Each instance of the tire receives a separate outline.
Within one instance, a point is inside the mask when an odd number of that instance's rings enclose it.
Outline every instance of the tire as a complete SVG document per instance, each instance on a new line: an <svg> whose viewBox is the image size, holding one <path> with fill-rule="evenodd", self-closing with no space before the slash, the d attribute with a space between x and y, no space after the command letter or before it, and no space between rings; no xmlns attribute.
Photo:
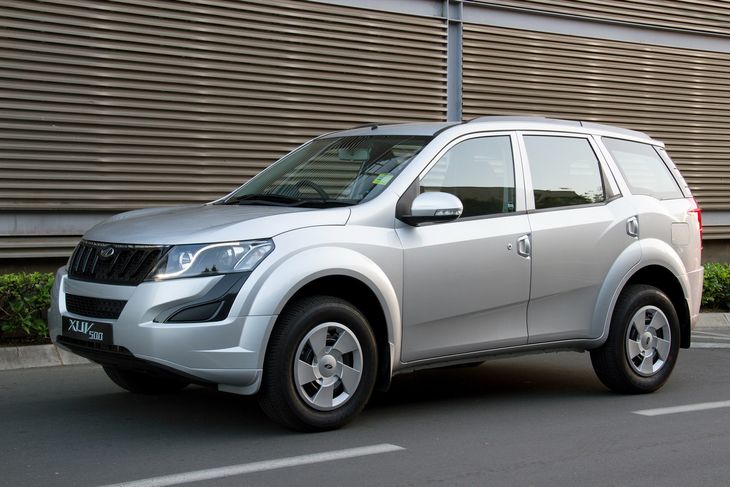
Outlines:
<svg viewBox="0 0 730 487"><path fill-rule="evenodd" d="M363 314L347 301L332 296L317 296L302 299L287 307L280 317L272 333L264 363L262 386L258 397L261 408L272 420L288 428L300 431L323 431L339 428L354 418L365 407L375 386L378 357L374 334Z"/></svg>
<svg viewBox="0 0 730 487"><path fill-rule="evenodd" d="M190 383L187 380L170 375L169 377L163 377L146 374L146 373L123 369L113 366L104 366L103 368L108 377L118 386L130 392L134 393L151 395L156 394L167 394L176 392L186 387Z"/></svg>
<svg viewBox="0 0 730 487"><path fill-rule="evenodd" d="M674 306L666 295L660 290L650 285L632 285L624 289L617 302L611 321L610 331L606 343L601 347L591 351L591 362L598 377L604 385L616 392L628 394L650 393L660 388L668 379L677 361L680 339L679 321Z"/></svg>

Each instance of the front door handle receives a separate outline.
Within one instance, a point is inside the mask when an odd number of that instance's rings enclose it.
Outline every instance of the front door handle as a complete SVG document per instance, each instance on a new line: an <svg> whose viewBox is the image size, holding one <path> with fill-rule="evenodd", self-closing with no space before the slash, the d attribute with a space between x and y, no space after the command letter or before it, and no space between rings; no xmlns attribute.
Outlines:
<svg viewBox="0 0 730 487"><path fill-rule="evenodd" d="M531 244L530 235L524 235L517 240L517 253L524 257L529 257L531 254Z"/></svg>

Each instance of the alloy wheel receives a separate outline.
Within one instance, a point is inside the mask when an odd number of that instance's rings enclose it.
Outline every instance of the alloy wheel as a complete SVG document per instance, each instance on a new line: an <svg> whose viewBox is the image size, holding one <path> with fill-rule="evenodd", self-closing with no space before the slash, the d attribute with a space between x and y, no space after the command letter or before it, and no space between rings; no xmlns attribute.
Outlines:
<svg viewBox="0 0 730 487"><path fill-rule="evenodd" d="M671 331L668 319L662 310L655 306L643 306L632 317L626 333L626 354L630 365L637 374L646 377L656 374L665 365L671 349Z"/></svg>
<svg viewBox="0 0 730 487"><path fill-rule="evenodd" d="M318 325L308 332L300 342L295 355L293 377L297 392L307 405L317 410L326 411L335 409L343 405L353 396L359 385L363 369L363 354L359 341L353 332L343 324L331 322Z"/></svg>

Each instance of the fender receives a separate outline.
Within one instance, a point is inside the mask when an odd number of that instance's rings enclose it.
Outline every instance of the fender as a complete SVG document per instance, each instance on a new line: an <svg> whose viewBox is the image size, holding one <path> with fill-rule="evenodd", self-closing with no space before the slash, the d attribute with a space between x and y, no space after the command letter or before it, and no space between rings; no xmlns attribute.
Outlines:
<svg viewBox="0 0 730 487"><path fill-rule="evenodd" d="M595 346L603 345L608 336L612 315L619 296L630 279L643 268L654 265L665 268L673 274L681 286L685 299L689 297L690 284L684 264L674 249L666 243L660 240L652 238L634 242L618 257L607 275L599 295L594 312L591 330L593 335L597 336Z"/></svg>
<svg viewBox="0 0 730 487"><path fill-rule="evenodd" d="M686 268L678 254L670 245L663 241L658 239L647 239L641 241L642 245L642 260L644 264L642 268L647 266L656 265L667 268L674 275L681 287L685 299L688 299L690 295L690 284Z"/></svg>
<svg viewBox="0 0 730 487"><path fill-rule="evenodd" d="M401 338L400 306L398 296L392 284L378 264L359 252L342 247L325 246L311 248L303 251L290 254L270 267L264 276L253 276L244 286L239 294L235 308L245 310L249 316L272 316L265 331L256 333L259 341L257 350L265 350L276 319L290 299L307 284L319 278L329 276L348 276L359 280L369 287L377 298L384 312L388 336L391 374L394 365L399 361ZM263 367L265 353L259 353L259 366ZM241 344L245 341L250 346L251 342L242 335ZM248 332L244 328L243 335Z"/></svg>

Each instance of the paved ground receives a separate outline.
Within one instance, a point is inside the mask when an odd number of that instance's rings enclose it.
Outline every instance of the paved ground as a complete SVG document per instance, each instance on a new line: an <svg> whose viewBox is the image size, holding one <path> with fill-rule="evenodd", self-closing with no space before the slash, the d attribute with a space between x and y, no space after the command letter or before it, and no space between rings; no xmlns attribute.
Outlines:
<svg viewBox="0 0 730 487"><path fill-rule="evenodd" d="M475 368L426 371L398 377L390 393L379 396L353 424L339 431L311 435L290 433L268 422L253 400L193 386L174 396L137 396L123 392L106 379L100 367L89 365L0 371L0 456L3 466L0 484L11 486L98 486L174 474L186 475L133 485L177 485L195 478L235 474L184 485L253 486L331 485L336 486L520 485L601 486L726 485L730 474L730 350L722 348L682 350L675 374L659 393L641 396L621 396L607 392L594 376L587 354L561 353L497 360ZM697 404L706 409L645 416L636 411ZM730 343L726 328L707 331L700 343ZM350 450L368 446L371 450Z"/></svg>

